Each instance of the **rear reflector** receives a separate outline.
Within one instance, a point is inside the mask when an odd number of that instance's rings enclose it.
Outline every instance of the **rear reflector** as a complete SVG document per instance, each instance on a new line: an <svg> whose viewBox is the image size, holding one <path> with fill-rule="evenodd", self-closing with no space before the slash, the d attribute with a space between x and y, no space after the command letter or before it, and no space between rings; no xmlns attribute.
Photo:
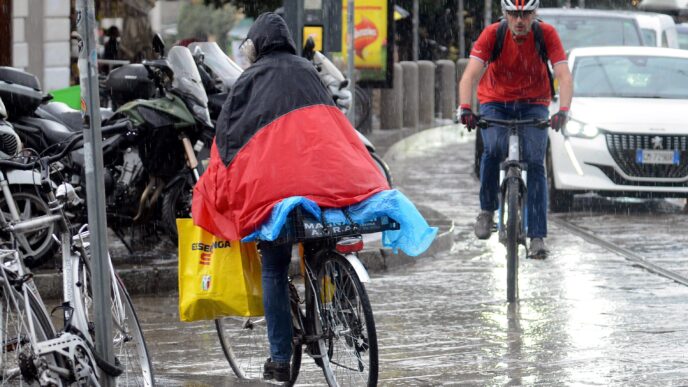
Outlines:
<svg viewBox="0 0 688 387"><path fill-rule="evenodd" d="M336 245L336 250L340 253L345 254L350 253L357 252L363 249L364 244L362 238L345 238L338 241Z"/></svg>

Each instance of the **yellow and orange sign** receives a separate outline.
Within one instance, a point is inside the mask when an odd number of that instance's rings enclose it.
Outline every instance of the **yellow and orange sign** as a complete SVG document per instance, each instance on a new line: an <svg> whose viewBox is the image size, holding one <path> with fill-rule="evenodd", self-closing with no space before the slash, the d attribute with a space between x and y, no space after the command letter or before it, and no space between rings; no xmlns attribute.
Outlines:
<svg viewBox="0 0 688 387"><path fill-rule="evenodd" d="M389 4L388 0L356 0L354 6L355 10L354 15L354 37L355 67L359 69L369 69L386 71L387 63L388 28L388 20ZM347 35L348 29L347 0L342 0L343 9L342 16L342 53L344 60L347 60Z"/></svg>

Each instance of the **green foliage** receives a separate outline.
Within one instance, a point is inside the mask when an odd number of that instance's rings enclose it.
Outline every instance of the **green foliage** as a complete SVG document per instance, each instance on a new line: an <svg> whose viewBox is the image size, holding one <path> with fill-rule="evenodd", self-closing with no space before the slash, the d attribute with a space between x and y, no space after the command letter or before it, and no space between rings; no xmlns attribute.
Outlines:
<svg viewBox="0 0 688 387"><path fill-rule="evenodd" d="M226 4L230 4L243 11L246 16L255 18L263 12L273 11L282 6L284 0L204 0L206 4L211 4L216 7L220 7Z"/></svg>
<svg viewBox="0 0 688 387"><path fill-rule="evenodd" d="M186 4L181 8L178 19L178 39L196 38L201 40L213 36L220 47L225 48L227 44L227 32L234 26L237 12L236 8L230 5L225 5L217 8L213 6L208 6L200 4Z"/></svg>

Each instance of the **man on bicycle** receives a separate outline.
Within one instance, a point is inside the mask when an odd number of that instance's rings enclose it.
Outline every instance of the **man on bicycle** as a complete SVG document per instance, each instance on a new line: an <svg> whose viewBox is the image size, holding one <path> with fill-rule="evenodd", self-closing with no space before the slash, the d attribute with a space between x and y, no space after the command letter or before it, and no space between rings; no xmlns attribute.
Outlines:
<svg viewBox="0 0 688 387"><path fill-rule="evenodd" d="M502 0L501 4L507 28L502 31L504 37L501 42L496 42L501 22L490 25L483 31L473 47L468 64L460 82L460 103L459 118L469 131L476 128L479 117L471 110L471 100L474 83L480 80L477 91L481 115L489 118L506 120L547 119L548 109L553 92L550 72L542 50L546 50L546 58L551 62L555 78L559 84L559 111L551 117L550 124L554 130L559 130L566 124L573 91L572 80L563 46L554 27L536 19L536 12L540 0ZM547 235L547 185L544 163L548 137L547 131L534 127L518 128L521 139L521 159L527 163L527 222L531 256L537 258L545 258L548 253L543 240ZM501 163L507 155L508 128L492 126L481 130L484 147L480 171L480 201L481 211L477 218L474 230L478 239L489 239L493 229L493 214L498 208L499 173ZM499 55L495 58L492 53L496 48Z"/></svg>
<svg viewBox="0 0 688 387"><path fill-rule="evenodd" d="M346 118L337 108L321 81L312 63L299 56L285 21L275 13L264 13L259 16L251 27L242 48L251 64L237 80L224 104L218 120L208 168L194 188L192 213L195 223L213 234L231 241L238 241L259 229L270 217L273 208L286 198L304 197L313 201L320 207L338 208L358 203L383 190L388 190L389 186ZM280 381L290 381L290 361L292 354L292 324L288 290L288 274L292 245L261 242L263 299L271 355L264 365L264 378Z"/></svg>

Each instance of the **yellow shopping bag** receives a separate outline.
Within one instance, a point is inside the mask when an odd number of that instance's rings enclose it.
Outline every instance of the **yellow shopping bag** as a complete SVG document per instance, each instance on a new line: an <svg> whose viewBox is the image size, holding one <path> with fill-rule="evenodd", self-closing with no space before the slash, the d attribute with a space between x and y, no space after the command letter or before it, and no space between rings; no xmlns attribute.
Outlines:
<svg viewBox="0 0 688 387"><path fill-rule="evenodd" d="M223 316L260 316L264 315L262 298L261 265L255 243L241 243L237 241L227 241L219 238L194 225L192 219L177 219L179 259L179 307L180 319L187 322L201 320L210 320Z"/></svg>

